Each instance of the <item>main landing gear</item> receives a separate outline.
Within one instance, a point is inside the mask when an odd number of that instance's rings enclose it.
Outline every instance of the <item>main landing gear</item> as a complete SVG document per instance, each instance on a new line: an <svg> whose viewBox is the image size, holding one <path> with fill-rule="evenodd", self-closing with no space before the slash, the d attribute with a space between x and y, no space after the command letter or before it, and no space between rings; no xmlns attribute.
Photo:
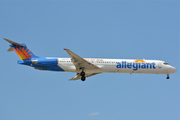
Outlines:
<svg viewBox="0 0 180 120"><path fill-rule="evenodd" d="M81 76L81 80L84 81L85 81L86 77L85 76L85 72L83 70L80 74Z"/></svg>
<svg viewBox="0 0 180 120"><path fill-rule="evenodd" d="M170 78L168 73L167 75L167 79L169 79Z"/></svg>

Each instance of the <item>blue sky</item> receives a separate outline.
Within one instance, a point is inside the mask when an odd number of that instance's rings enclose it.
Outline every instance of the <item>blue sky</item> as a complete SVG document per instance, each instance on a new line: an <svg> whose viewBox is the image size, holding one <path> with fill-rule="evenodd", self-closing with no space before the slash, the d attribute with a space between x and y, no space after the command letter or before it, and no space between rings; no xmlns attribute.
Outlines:
<svg viewBox="0 0 180 120"><path fill-rule="evenodd" d="M149 120L179 120L179 66L180 46L179 29L179 1L157 1L152 1L74 1L25 1L0 1L0 34L1 38L0 42L1 45L0 50L1 55L0 70L0 119L3 120L40 120L47 120L51 119L56 120L70 120L74 119L83 120ZM20 58L14 52L10 53L6 51L9 47L7 42L2 39L7 38L20 43L25 43L34 54L41 57L70 57L62 48L67 48L71 50L82 57L91 58L144 59L152 59L163 60L167 62L178 69L177 73L171 74L169 80L166 79L166 75L138 74L104 73L89 78L84 82L80 81L67 81L76 74L71 73L39 71L27 66L18 65L16 61Z"/></svg>

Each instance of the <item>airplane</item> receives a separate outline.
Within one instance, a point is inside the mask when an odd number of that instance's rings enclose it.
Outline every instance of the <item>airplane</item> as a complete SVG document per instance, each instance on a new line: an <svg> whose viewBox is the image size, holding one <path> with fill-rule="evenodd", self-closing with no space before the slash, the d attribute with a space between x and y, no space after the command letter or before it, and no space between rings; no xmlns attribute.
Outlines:
<svg viewBox="0 0 180 120"><path fill-rule="evenodd" d="M169 74L171 74L177 72L176 68L168 64L167 62L159 60L148 60L142 59L144 60L136 59L112 59L92 58L83 58L74 53L68 49L64 49L69 55L72 58L58 58L48 57L42 58L37 56L30 51L24 43L17 43L8 39L4 38L4 40L10 43L10 47L7 51L11 52L15 51L20 58L22 60L18 60L18 64L30 66L36 68L34 69L49 71L57 71L62 72L60 71L69 72L73 72L77 75L69 80L77 80L81 79L83 82L88 77L90 77L96 75L100 73L130 73L130 74L134 73L155 74L167 74L167 79L170 79Z"/></svg>

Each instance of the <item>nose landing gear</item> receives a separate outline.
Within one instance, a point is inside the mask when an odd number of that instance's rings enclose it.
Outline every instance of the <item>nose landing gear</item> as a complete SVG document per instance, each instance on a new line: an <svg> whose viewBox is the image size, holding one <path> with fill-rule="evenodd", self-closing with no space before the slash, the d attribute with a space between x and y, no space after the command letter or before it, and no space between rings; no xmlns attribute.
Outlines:
<svg viewBox="0 0 180 120"><path fill-rule="evenodd" d="M168 73L167 75L167 79L169 79L170 78Z"/></svg>

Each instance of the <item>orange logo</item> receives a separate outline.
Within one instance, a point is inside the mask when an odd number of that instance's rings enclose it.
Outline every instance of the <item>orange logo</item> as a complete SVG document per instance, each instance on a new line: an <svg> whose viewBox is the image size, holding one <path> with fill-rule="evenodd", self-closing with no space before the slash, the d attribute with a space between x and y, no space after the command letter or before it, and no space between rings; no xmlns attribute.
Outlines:
<svg viewBox="0 0 180 120"><path fill-rule="evenodd" d="M135 62L142 63L146 61L143 60L135 60Z"/></svg>
<svg viewBox="0 0 180 120"><path fill-rule="evenodd" d="M33 57L29 57L33 54L29 52L31 52L31 51L27 49L29 48L25 48L23 45L23 47L19 46L20 47L16 46L16 50L13 46L14 51L17 53L21 60L27 59L31 59Z"/></svg>

